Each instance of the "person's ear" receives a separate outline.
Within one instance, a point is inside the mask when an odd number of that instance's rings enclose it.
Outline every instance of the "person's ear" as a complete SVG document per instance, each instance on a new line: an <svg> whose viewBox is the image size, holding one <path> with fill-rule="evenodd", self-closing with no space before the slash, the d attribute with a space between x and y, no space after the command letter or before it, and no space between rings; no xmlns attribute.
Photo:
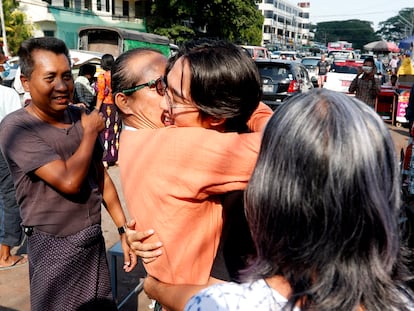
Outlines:
<svg viewBox="0 0 414 311"><path fill-rule="evenodd" d="M114 101L116 105L121 111L124 115L132 114L132 112L129 106L128 100L128 96L120 92L118 93L116 93L114 97Z"/></svg>
<svg viewBox="0 0 414 311"><path fill-rule="evenodd" d="M25 92L30 92L30 82L29 80L25 75L21 74L20 77L21 82Z"/></svg>
<svg viewBox="0 0 414 311"><path fill-rule="evenodd" d="M224 126L226 119L226 118L208 117L207 121L209 124L210 125L209 128L214 129L220 131L224 130Z"/></svg>

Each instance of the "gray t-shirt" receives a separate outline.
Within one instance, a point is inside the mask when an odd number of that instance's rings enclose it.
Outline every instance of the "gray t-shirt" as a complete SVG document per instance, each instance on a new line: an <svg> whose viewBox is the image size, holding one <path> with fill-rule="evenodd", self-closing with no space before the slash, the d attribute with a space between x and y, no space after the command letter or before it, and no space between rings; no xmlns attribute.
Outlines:
<svg viewBox="0 0 414 311"><path fill-rule="evenodd" d="M0 125L0 146L7 161L15 184L17 201L21 209L22 224L26 226L33 226L42 231L59 236L65 236L73 234L91 225L101 223L101 210L102 196L98 186L98 180L103 180L97 176L104 173L98 170L95 164L102 159L102 150L97 143L95 148L93 160L80 192L74 196L61 193L36 176L33 172L37 169L57 159L67 159L72 156L79 147L83 133L79 110L75 107L69 106L67 111L73 124L67 129L58 128L40 120L30 114L24 109L17 110L6 117Z"/></svg>

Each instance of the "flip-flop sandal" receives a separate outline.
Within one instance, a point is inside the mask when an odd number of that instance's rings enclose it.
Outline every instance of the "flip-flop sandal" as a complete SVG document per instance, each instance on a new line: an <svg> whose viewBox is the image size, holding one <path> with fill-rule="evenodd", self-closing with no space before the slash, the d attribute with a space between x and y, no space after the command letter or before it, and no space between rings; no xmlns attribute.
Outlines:
<svg viewBox="0 0 414 311"><path fill-rule="evenodd" d="M0 271L4 270L8 270L11 269L16 268L23 265L27 263L27 255L21 255L23 256L19 256L19 258L14 262L10 265L8 266L0 267Z"/></svg>

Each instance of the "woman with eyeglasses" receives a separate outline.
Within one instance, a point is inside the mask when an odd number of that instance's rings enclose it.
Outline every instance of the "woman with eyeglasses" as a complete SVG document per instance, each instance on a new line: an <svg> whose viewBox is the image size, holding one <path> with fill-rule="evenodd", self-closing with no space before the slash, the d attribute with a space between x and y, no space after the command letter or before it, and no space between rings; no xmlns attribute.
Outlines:
<svg viewBox="0 0 414 311"><path fill-rule="evenodd" d="M131 218L135 218L137 223L136 230L143 231L152 227L156 232L147 242L162 241L162 255L145 266L149 274L168 282L178 284L188 283L207 284L219 243L223 221L221 194L236 190L244 190L257 157L263 127L272 113L271 109L259 103L261 95L260 76L254 63L235 45L219 41L212 41L194 46L178 58L169 71L166 79L160 79L159 72L146 62L149 57L153 66L156 56L146 51L148 57L129 63L122 54L115 63L112 77L116 103L123 115L125 127L121 137L120 159L121 181L126 202ZM158 98L159 120L153 114L152 123L163 121L168 127L155 130L142 127L141 117L143 109L157 111L153 106ZM141 78L124 84L120 76L129 77L140 66ZM249 131L247 125L255 132L242 134ZM255 118L249 121L254 111ZM186 59L191 59L191 67Z"/></svg>

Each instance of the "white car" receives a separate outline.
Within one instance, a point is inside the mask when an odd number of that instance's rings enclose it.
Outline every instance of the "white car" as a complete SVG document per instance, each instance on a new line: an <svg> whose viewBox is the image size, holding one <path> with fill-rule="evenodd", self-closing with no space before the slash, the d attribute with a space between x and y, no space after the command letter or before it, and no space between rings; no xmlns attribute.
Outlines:
<svg viewBox="0 0 414 311"><path fill-rule="evenodd" d="M330 65L330 69L326 76L326 80L323 86L324 88L335 91L345 93L349 93L348 89L352 81L356 76L358 72L358 67L362 67L362 61L348 60L339 60L334 62Z"/></svg>
<svg viewBox="0 0 414 311"><path fill-rule="evenodd" d="M314 87L318 88L318 82L317 65L321 58L316 56L309 56L301 59L301 63L305 66L308 72Z"/></svg>

